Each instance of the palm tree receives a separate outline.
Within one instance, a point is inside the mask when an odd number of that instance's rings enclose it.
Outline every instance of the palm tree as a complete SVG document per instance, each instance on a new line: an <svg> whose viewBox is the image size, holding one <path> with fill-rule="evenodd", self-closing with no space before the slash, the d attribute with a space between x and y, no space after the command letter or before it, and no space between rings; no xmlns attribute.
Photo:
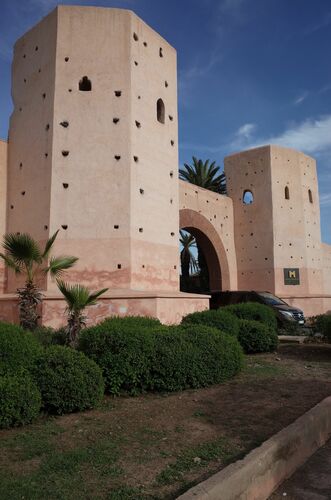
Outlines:
<svg viewBox="0 0 331 500"><path fill-rule="evenodd" d="M226 189L226 181L225 174L220 172L220 168L214 160L209 166L209 160L204 161L193 156L193 165L184 164L184 169L179 169L179 178L183 180L212 191L222 194L227 194Z"/></svg>
<svg viewBox="0 0 331 500"><path fill-rule="evenodd" d="M197 262L193 253L192 249L196 248L196 241L193 235L183 230L180 230L180 244L182 248L180 254L182 276L184 279L189 278L190 273L197 272L199 269Z"/></svg>
<svg viewBox="0 0 331 500"><path fill-rule="evenodd" d="M25 279L25 285L17 290L19 306L19 314L21 326L26 329L33 330L37 327L39 316L37 310L38 306L42 301L42 295L37 281L49 273L54 277L59 277L64 270L71 268L78 259L77 257L69 256L49 257L52 248L59 231L56 231L52 237L47 240L44 249L41 249L39 243L26 233L21 234L9 233L4 236L3 247L6 253L0 253L0 256L4 261L7 267L14 270L16 274L24 275Z"/></svg>
<svg viewBox="0 0 331 500"><path fill-rule="evenodd" d="M84 309L88 306L96 304L98 297L108 290L107 288L91 293L87 287L79 284L71 285L61 280L57 280L57 284L67 304L68 319L67 328L67 333L68 343L71 347L75 347L81 330L86 324L86 318L83 314Z"/></svg>

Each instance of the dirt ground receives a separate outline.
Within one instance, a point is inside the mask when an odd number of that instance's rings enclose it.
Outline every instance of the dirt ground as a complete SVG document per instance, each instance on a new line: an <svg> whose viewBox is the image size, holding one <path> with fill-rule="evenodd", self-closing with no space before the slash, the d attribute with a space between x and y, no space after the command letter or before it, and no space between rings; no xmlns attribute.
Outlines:
<svg viewBox="0 0 331 500"><path fill-rule="evenodd" d="M148 394L133 398L105 398L103 405L97 410L55 418L44 417L34 424L18 429L0 432L0 497L13 499L76 498L135 499L173 499L180 493L240 457L286 426L331 393L331 345L282 345L277 353L248 356L245 370L233 380L218 386L172 394Z"/></svg>

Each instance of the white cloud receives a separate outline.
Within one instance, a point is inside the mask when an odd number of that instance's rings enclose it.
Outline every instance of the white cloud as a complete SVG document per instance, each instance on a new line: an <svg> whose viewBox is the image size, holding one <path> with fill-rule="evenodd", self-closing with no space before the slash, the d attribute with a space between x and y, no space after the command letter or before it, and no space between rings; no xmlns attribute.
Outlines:
<svg viewBox="0 0 331 500"><path fill-rule="evenodd" d="M331 157L331 115L327 115L318 119L308 119L300 123L293 125L278 135L261 137L253 137L257 129L256 123L247 123L240 126L234 134L233 138L227 143L223 143L214 146L202 144L196 144L186 143L180 145L184 149L198 150L213 153L223 152L226 154L236 151L250 149L269 144L273 144L291 148L311 154L318 155L326 158Z"/></svg>
<svg viewBox="0 0 331 500"><path fill-rule="evenodd" d="M295 149L309 153L318 153L331 149L331 115L327 115L318 119L308 119L300 123L289 128L282 133L278 135L264 138L254 141L254 143L249 145L250 148L259 146L265 144L275 144Z"/></svg>
<svg viewBox="0 0 331 500"><path fill-rule="evenodd" d="M256 125L252 123L247 123L238 128L236 135L239 139L240 138L250 139L253 133L256 129Z"/></svg>
<svg viewBox="0 0 331 500"><path fill-rule="evenodd" d="M235 133L234 138L227 147L231 151L236 151L241 150L248 149L253 139L253 135L257 128L256 124L252 123L246 123L239 127Z"/></svg>
<svg viewBox="0 0 331 500"><path fill-rule="evenodd" d="M309 92L307 91L305 91L298 95L298 97L294 100L293 104L298 105L300 104L308 98L309 94Z"/></svg>

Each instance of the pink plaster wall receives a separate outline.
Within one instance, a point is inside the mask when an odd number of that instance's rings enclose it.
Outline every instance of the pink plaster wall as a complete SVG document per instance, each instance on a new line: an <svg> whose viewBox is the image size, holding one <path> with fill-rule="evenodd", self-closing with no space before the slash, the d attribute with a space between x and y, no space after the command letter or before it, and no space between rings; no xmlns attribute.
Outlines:
<svg viewBox="0 0 331 500"><path fill-rule="evenodd" d="M191 230L193 235L195 230L201 231L208 239L210 243L205 249L206 257L210 262L209 271L211 283L212 291L229 290L237 290L237 263L234 240L233 202L228 196L218 194L188 183L183 181L179 181L179 191L180 227L181 229L185 228ZM221 270L221 281L213 283L213 276L216 270L213 266L212 256L208 257L208 253L210 244L216 252L217 257Z"/></svg>
<svg viewBox="0 0 331 500"><path fill-rule="evenodd" d="M331 295L331 245L329 245L322 243L321 247L322 251L322 264L323 286L324 294Z"/></svg>
<svg viewBox="0 0 331 500"><path fill-rule="evenodd" d="M72 276L96 287L104 286L107 281L109 286L144 290L155 289L178 290L178 187L176 170L178 162L176 68L176 51L163 39L130 11L118 9L60 6L57 10L58 22L55 85L53 153L51 199L51 231L65 225L69 226L60 235L56 247L57 253L73 253L80 258ZM166 110L165 125L157 122L156 103L158 98L163 98ZM85 74L92 82L92 92L79 92L78 83ZM59 124L66 119L70 125L65 129ZM62 150L70 151L67 157L62 156ZM121 91L121 96L117 97L114 91ZM64 182L69 185L67 189L62 188ZM54 289L50 281L47 289ZM161 47L163 57L158 56Z"/></svg>
<svg viewBox="0 0 331 500"><path fill-rule="evenodd" d="M6 225L7 203L7 160L8 142L0 140L0 233L1 237L6 231ZM6 286L6 273L4 263L2 259L0 261L0 293L4 293Z"/></svg>
<svg viewBox="0 0 331 500"><path fill-rule="evenodd" d="M268 146L227 156L224 161L224 167L227 180L228 194L233 202L234 237L238 274L238 290L267 290L274 291L275 281L273 265L274 257L273 217L272 202L272 191L270 161L270 147ZM252 191L255 203L243 205L243 195L246 190Z"/></svg>
<svg viewBox="0 0 331 500"><path fill-rule="evenodd" d="M7 216L7 232L28 232L42 242L48 238L50 222L50 194L52 163L52 156L54 97L57 19L55 10L19 39L14 46L14 58L12 68L12 96L14 108L10 120L8 155ZM7 291L15 291L17 284L14 274L9 274Z"/></svg>
<svg viewBox="0 0 331 500"><path fill-rule="evenodd" d="M198 310L208 309L209 305L209 298L208 296L179 293L169 293L165 295L160 292L155 293L141 292L136 293L130 290L125 290L121 295L118 291L111 295L106 295L101 298L95 306L91 306L86 310L87 318L87 325L93 325L101 321L106 317L115 316L137 315L155 317L165 324L178 324L185 315ZM62 298L49 296L43 301L42 316L42 320L43 324L57 328L66 324L65 302Z"/></svg>

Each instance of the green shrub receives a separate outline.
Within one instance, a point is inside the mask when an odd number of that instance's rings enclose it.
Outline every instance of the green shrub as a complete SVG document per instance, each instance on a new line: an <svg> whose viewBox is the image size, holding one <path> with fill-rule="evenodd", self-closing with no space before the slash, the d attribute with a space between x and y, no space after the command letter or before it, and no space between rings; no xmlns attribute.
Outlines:
<svg viewBox="0 0 331 500"><path fill-rule="evenodd" d="M33 335L43 347L48 347L52 345L66 345L67 336L64 328L56 330L50 327L42 326L38 326L32 333Z"/></svg>
<svg viewBox="0 0 331 500"><path fill-rule="evenodd" d="M5 428L27 424L37 417L41 406L41 396L37 387L31 379L28 373L18 375L10 375L0 376L0 428Z"/></svg>
<svg viewBox="0 0 331 500"><path fill-rule="evenodd" d="M150 334L153 340L153 357L150 369L148 389L155 391L177 391L190 387L188 375L196 357L197 351L192 344L187 341L184 328L170 326L170 327L155 329ZM195 377L192 372L192 379Z"/></svg>
<svg viewBox="0 0 331 500"><path fill-rule="evenodd" d="M52 346L44 350L36 362L33 371L34 376L41 393L43 408L50 413L57 414L61 414L93 408L101 401L104 391L104 383L101 370L94 362L83 354L68 347L58 346Z"/></svg>
<svg viewBox="0 0 331 500"><path fill-rule="evenodd" d="M304 335L305 333L302 327L298 322L293 320L283 319L281 323L278 327L278 335L284 335L297 336Z"/></svg>
<svg viewBox="0 0 331 500"><path fill-rule="evenodd" d="M118 394L121 390L132 394L145 390L170 391L180 390L189 387L198 387L220 382L234 375L240 369L242 361L242 350L237 340L224 333L220 334L219 330L199 325L185 325L178 327L167 327L160 325L153 328L137 328L135 322L128 322L123 319L116 322L104 322L96 326L83 330L80 335L78 348L99 364L103 371L107 390L113 394Z"/></svg>
<svg viewBox="0 0 331 500"><path fill-rule="evenodd" d="M1 322L0 323L0 376L6 374L15 374L25 369L29 370L32 366L41 349L40 345L30 332L27 332L17 325Z"/></svg>
<svg viewBox="0 0 331 500"><path fill-rule="evenodd" d="M207 310L199 312L196 312L189 314L182 319L182 325L190 324L201 325L207 326L214 327L223 332L228 334L237 336L239 331L239 322L235 315L230 312L223 309L218 309L216 310Z"/></svg>
<svg viewBox="0 0 331 500"><path fill-rule="evenodd" d="M249 320L241 319L240 322L240 330L238 336L238 340L246 353L270 352L274 351L277 347L278 343L278 338L276 332L264 324L258 321L254 320Z"/></svg>
<svg viewBox="0 0 331 500"><path fill-rule="evenodd" d="M315 332L318 333L322 334L325 339L329 342L331 342L331 314L321 314L323 315L319 315L312 318L312 325Z"/></svg>
<svg viewBox="0 0 331 500"><path fill-rule="evenodd" d="M82 331L79 338L78 348L97 363L102 368L107 391L113 394L118 394L122 390L134 394L146 388L149 378L153 353L153 339L150 333L151 324L147 327L141 327L139 323L143 324L142 317L137 320L133 318L118 318L105 321L94 327L87 328Z"/></svg>
<svg viewBox="0 0 331 500"><path fill-rule="evenodd" d="M266 305L261 304L252 302L246 302L248 303L243 303L227 306L223 309L238 317L239 319L252 320L258 321L262 323L273 330L277 330L277 321L275 313L272 308Z"/></svg>
<svg viewBox="0 0 331 500"><path fill-rule="evenodd" d="M152 333L154 340L155 351L151 375L151 389L159 391L176 391L191 387L195 388L220 383L234 376L242 368L243 360L242 350L236 338L224 333L220 334L218 329L200 325L187 324L179 327L174 326L161 329L155 329Z"/></svg>
<svg viewBox="0 0 331 500"><path fill-rule="evenodd" d="M117 316L107 318L96 326L105 326L118 327L122 328L129 327L129 328L134 327L138 329L147 327L154 327L161 326L159 319L151 317L143 316L127 316L123 317Z"/></svg>

